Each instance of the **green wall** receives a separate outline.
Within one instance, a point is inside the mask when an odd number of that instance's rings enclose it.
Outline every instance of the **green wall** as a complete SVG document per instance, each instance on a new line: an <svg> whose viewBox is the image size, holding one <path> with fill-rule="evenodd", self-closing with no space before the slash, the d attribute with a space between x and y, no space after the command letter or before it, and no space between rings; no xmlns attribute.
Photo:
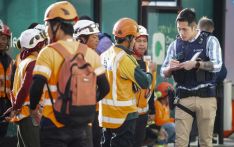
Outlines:
<svg viewBox="0 0 234 147"><path fill-rule="evenodd" d="M44 23L43 21L44 13L47 7L51 4L57 1L55 0L0 0L0 19L9 26L13 34L12 37L12 46L17 39L20 35L20 33L28 27L32 22ZM79 16L86 15L93 17L93 0L70 0L71 3L77 8ZM12 48L9 52L14 58L17 53L18 53L18 49Z"/></svg>
<svg viewBox="0 0 234 147"><path fill-rule="evenodd" d="M112 29L116 21L123 17L128 17L133 19L137 21L138 9L138 0L102 0L102 7L101 11L102 15L102 31L107 33L112 34Z"/></svg>
<svg viewBox="0 0 234 147"><path fill-rule="evenodd" d="M56 2L56 0L0 0L0 17L4 22L8 24L11 29L13 33L13 43L19 37L20 33L24 30L33 22L38 22L43 23L43 19L44 13L46 9L51 3ZM101 8L101 12L102 16L101 21L102 27L102 31L111 34L114 23L121 17L129 17L137 20L138 10L138 0L102 0ZM164 33L167 37L166 43L166 47L175 37L177 33L175 26L175 21L176 13L160 13L150 12L148 15L148 28L150 35L149 49L149 53L152 54L152 34L156 32L160 32ZM213 0L182 0L182 6L183 8L187 7L191 8L195 8L198 18L204 15L212 18L213 10L212 11L213 4ZM93 0L70 0L74 5L77 8L79 16L87 15L93 18ZM14 57L18 51L15 49L11 49L10 54Z"/></svg>

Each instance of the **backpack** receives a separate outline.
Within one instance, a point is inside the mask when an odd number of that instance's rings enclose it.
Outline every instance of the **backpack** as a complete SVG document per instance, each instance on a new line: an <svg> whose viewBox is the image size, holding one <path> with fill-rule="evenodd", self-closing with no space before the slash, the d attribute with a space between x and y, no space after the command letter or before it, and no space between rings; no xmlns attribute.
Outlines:
<svg viewBox="0 0 234 147"><path fill-rule="evenodd" d="M85 61L84 56L87 50L87 46L80 43L78 48L75 54L70 54L60 43L54 43L48 46L55 49L64 59L59 72L57 87L58 93L58 98L53 101L51 93L48 84L47 85L48 90L50 98L52 103L55 116L58 122L62 123L66 126L71 126L88 123L92 122L94 119L96 108L96 76L93 69L90 64Z"/></svg>

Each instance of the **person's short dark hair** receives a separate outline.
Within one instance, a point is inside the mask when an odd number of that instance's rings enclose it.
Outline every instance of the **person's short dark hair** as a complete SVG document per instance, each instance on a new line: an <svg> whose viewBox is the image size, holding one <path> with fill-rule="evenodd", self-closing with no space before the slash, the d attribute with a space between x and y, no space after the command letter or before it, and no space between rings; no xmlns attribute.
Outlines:
<svg viewBox="0 0 234 147"><path fill-rule="evenodd" d="M199 20L198 25L198 29L201 29L199 30L204 31L212 33L214 29L214 24L212 20L206 17L203 17Z"/></svg>
<svg viewBox="0 0 234 147"><path fill-rule="evenodd" d="M120 44L127 40L130 41L135 37L132 35L128 35L124 38L120 38L115 36L115 40L117 44Z"/></svg>
<svg viewBox="0 0 234 147"><path fill-rule="evenodd" d="M77 37L78 41L79 39L81 43L86 44L87 44L88 40L90 35L81 35Z"/></svg>
<svg viewBox="0 0 234 147"><path fill-rule="evenodd" d="M81 16L80 15L79 20L88 20L92 21L94 20L90 17L86 15L82 15L84 16Z"/></svg>
<svg viewBox="0 0 234 147"><path fill-rule="evenodd" d="M74 30L72 21L64 21L63 19L57 18L55 19L54 19L47 21L51 24L52 28L55 24L59 23L61 25L61 29L63 30L66 35L68 35L73 36Z"/></svg>
<svg viewBox="0 0 234 147"><path fill-rule="evenodd" d="M31 24L30 24L28 28L26 29L32 29L36 27L39 23L35 23L35 22Z"/></svg>
<svg viewBox="0 0 234 147"><path fill-rule="evenodd" d="M180 21L181 22L188 22L188 24L189 26L194 23L196 23L196 14L195 13L192 9L186 8L182 10L178 15L176 19L176 22Z"/></svg>

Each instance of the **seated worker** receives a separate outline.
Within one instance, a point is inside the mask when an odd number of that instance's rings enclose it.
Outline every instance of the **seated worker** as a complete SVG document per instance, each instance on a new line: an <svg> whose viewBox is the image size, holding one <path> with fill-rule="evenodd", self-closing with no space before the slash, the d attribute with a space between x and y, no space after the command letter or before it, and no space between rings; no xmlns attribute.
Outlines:
<svg viewBox="0 0 234 147"><path fill-rule="evenodd" d="M175 142L175 127L174 118L172 118L170 117L170 113L168 97L168 92L171 90L173 90L173 86L169 83L167 82L163 82L159 84L156 90L161 93L161 96L156 99L154 103L155 109L155 124L161 128L160 131L163 130L163 131L165 130L167 134L167 138L162 140L161 140L160 136L158 139L158 143L161 144L165 144Z"/></svg>

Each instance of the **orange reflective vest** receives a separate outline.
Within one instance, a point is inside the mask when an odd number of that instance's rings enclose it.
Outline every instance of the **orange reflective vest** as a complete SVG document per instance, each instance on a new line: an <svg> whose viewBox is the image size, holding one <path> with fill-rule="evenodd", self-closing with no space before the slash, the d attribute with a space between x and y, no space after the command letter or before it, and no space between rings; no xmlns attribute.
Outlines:
<svg viewBox="0 0 234 147"><path fill-rule="evenodd" d="M156 72L155 72L151 75L153 75L153 79L151 84L150 89L140 89L136 94L137 105L137 109L139 114L146 114L148 112L149 108L148 102L154 90L156 82ZM146 71L147 72L149 72L149 69L147 68ZM147 63L147 62L144 63L147 65ZM148 67L148 66L145 66L147 67Z"/></svg>
<svg viewBox="0 0 234 147"><path fill-rule="evenodd" d="M0 97L3 98L10 98L10 94L11 80L12 69L13 65L13 61L11 61L11 62L6 70L7 71L5 71L3 66L1 62L0 63Z"/></svg>
<svg viewBox="0 0 234 147"><path fill-rule="evenodd" d="M155 108L155 123L157 126L161 126L167 123L169 123L174 122L174 118L170 118L170 111L169 106L168 106L161 104L161 102L159 100L155 100L154 106Z"/></svg>

